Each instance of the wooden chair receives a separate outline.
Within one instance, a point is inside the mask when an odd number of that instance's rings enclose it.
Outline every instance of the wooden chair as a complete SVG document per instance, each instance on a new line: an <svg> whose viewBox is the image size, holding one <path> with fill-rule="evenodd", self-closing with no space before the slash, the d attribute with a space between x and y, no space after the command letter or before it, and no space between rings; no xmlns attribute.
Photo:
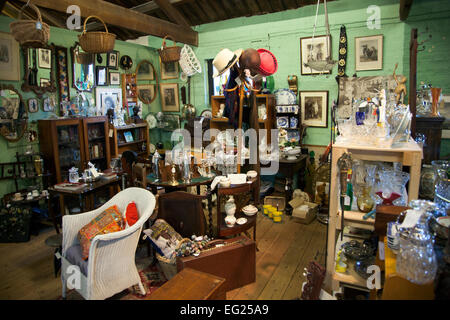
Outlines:
<svg viewBox="0 0 450 320"><path fill-rule="evenodd" d="M206 234L206 221L203 209L202 202L208 196L201 195L197 195L182 191L175 191L167 193L160 194L158 198L158 213L157 218L163 219L168 223L183 237L189 238L194 234L198 236Z"/></svg>
<svg viewBox="0 0 450 320"><path fill-rule="evenodd" d="M128 187L133 186L132 175L132 170L133 164L137 162L138 158L138 156L136 152L128 150L127 150L122 153L121 160L122 169L126 177L126 187Z"/></svg>

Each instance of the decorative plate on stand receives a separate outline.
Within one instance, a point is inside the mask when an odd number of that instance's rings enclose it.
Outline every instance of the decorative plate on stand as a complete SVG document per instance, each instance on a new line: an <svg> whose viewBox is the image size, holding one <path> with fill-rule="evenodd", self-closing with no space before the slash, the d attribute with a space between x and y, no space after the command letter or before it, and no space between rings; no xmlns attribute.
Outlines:
<svg viewBox="0 0 450 320"><path fill-rule="evenodd" d="M292 91L288 89L279 89L277 90L276 90L274 94L275 94L276 104L279 105L289 105L296 104L297 102L297 98L296 94Z"/></svg>
<svg viewBox="0 0 450 320"><path fill-rule="evenodd" d="M147 114L146 120L148 124L149 128L150 129L151 129L155 128L157 124L157 120L155 116L153 114L149 114L148 116Z"/></svg>
<svg viewBox="0 0 450 320"><path fill-rule="evenodd" d="M212 111L208 109L207 109L203 111L202 110L201 116L205 118L210 119L212 118Z"/></svg>

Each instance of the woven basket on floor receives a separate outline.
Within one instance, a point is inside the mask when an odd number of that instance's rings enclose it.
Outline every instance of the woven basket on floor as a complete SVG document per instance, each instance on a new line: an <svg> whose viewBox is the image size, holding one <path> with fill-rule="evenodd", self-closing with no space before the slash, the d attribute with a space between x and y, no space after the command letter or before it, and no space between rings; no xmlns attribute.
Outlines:
<svg viewBox="0 0 450 320"><path fill-rule="evenodd" d="M90 53L106 53L112 51L115 43L116 35L108 32L108 28L101 18L97 16L90 16L85 20L82 34L77 36L79 40L80 45L85 52ZM86 29L86 22L91 18L95 18L99 20L104 25L106 32L101 31L87 32Z"/></svg>
<svg viewBox="0 0 450 320"><path fill-rule="evenodd" d="M42 21L41 13L37 7L33 4L29 3L24 5L20 10L18 17L18 20L10 23L10 30L13 36L21 45L28 44L37 43L47 45L50 37L50 29L49 25ZM24 9L28 6L33 9L37 14L37 20L23 20L22 16Z"/></svg>
<svg viewBox="0 0 450 320"><path fill-rule="evenodd" d="M158 51L162 62L166 63L171 62L176 62L180 60L181 47L177 46L176 43L171 36L167 36L163 38L162 48L158 49ZM171 39L174 43L174 45L169 47L170 46L166 46L166 40L167 38Z"/></svg>
<svg viewBox="0 0 450 320"><path fill-rule="evenodd" d="M178 273L177 272L176 257L171 260L162 256L158 253L156 251L156 257L163 272L168 281L169 280ZM177 249L181 247L182 244L187 242L191 240L187 238L183 238L179 243L177 247Z"/></svg>

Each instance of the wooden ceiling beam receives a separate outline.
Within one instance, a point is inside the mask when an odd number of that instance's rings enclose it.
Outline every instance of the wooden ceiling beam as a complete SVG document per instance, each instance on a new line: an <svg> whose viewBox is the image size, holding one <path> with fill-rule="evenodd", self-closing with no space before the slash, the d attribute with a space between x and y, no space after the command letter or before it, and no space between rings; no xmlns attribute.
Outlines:
<svg viewBox="0 0 450 320"><path fill-rule="evenodd" d="M197 25L206 23L211 22L210 18L209 17L195 1L193 1L188 4L191 9L192 7L192 9L199 20L197 24Z"/></svg>
<svg viewBox="0 0 450 320"><path fill-rule="evenodd" d="M199 4L210 19L210 21L216 21L220 19L220 18L216 10L212 8L210 1L211 0L198 0Z"/></svg>
<svg viewBox="0 0 450 320"><path fill-rule="evenodd" d="M405 21L408 17L410 10L412 6L413 0L400 0L399 15L401 21Z"/></svg>
<svg viewBox="0 0 450 320"><path fill-rule="evenodd" d="M160 19L101 0L33 0L33 3L38 6L66 13L67 7L71 5L79 5L81 12L81 16L86 17L92 15L97 15L99 12L99 8L101 8L101 16L105 23L135 31L163 38L167 35L171 35L175 41L184 43L198 47L198 33L190 28L176 24ZM19 1L26 2L24 0Z"/></svg>
<svg viewBox="0 0 450 320"><path fill-rule="evenodd" d="M258 5L258 2L254 0L246 0L246 3L248 7L252 14L256 15L261 13L261 10Z"/></svg>
<svg viewBox="0 0 450 320"><path fill-rule="evenodd" d="M228 17L221 4L219 4L218 0L207 0L214 11L218 16L218 19L219 21L228 19Z"/></svg>
<svg viewBox="0 0 450 320"><path fill-rule="evenodd" d="M190 26L185 17L167 0L153 0L161 9L168 17L169 19L178 24L190 28Z"/></svg>

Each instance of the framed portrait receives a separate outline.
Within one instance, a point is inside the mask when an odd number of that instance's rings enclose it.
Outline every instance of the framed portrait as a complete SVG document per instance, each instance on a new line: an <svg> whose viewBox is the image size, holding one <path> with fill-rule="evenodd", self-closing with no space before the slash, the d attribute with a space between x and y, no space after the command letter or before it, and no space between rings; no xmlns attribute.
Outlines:
<svg viewBox="0 0 450 320"><path fill-rule="evenodd" d="M122 88L111 88L105 87L107 88L96 88L96 104L98 113L103 114L101 115L106 115L108 109L112 109L116 112L123 107L122 102Z"/></svg>
<svg viewBox="0 0 450 320"><path fill-rule="evenodd" d="M0 80L19 81L20 79L20 62L19 45L17 41L13 37L10 33L0 32Z"/></svg>
<svg viewBox="0 0 450 320"><path fill-rule="evenodd" d="M39 104L37 99L35 98L31 98L27 100L28 106L28 110L30 113L34 113L39 111Z"/></svg>
<svg viewBox="0 0 450 320"><path fill-rule="evenodd" d="M331 36L322 35L324 36L315 36L314 39L311 37L305 37L300 39L300 54L301 74L304 75L329 74L332 72L329 70L324 71L316 70L304 64L306 64L311 61L319 61L327 59L331 54Z"/></svg>
<svg viewBox="0 0 450 320"><path fill-rule="evenodd" d="M146 60L141 60L143 61L140 61L136 68L136 79L139 80L154 80L154 71L155 73L153 66L150 62Z"/></svg>
<svg viewBox="0 0 450 320"><path fill-rule="evenodd" d="M38 64L39 68L51 69L51 56L52 52L50 49L38 48Z"/></svg>
<svg viewBox="0 0 450 320"><path fill-rule="evenodd" d="M360 37L355 37L355 71L377 70L381 70L383 62L383 35L374 35L376 36Z"/></svg>
<svg viewBox="0 0 450 320"><path fill-rule="evenodd" d="M118 69L119 59L119 52L117 51L112 51L107 53L107 66L108 68L117 70Z"/></svg>
<svg viewBox="0 0 450 320"><path fill-rule="evenodd" d="M112 71L114 72L109 72L109 85L120 85L120 72Z"/></svg>
<svg viewBox="0 0 450 320"><path fill-rule="evenodd" d="M163 130L170 131L172 131L180 128L180 116L176 114L164 114L163 121L165 123L165 127L164 125Z"/></svg>
<svg viewBox="0 0 450 320"><path fill-rule="evenodd" d="M99 86L107 86L107 67L103 66L96 66L96 85Z"/></svg>
<svg viewBox="0 0 450 320"><path fill-rule="evenodd" d="M161 99L162 109L163 112L179 112L180 110L179 99L178 83L161 83L160 86Z"/></svg>
<svg viewBox="0 0 450 320"><path fill-rule="evenodd" d="M179 71L178 62L172 62L166 63L161 61L161 59L160 60L161 79L163 80L172 79L177 79L179 75Z"/></svg>
<svg viewBox="0 0 450 320"><path fill-rule="evenodd" d="M310 127L321 127L326 128L328 125L328 91L299 91L300 104L301 108L301 123Z"/></svg>
<svg viewBox="0 0 450 320"><path fill-rule="evenodd" d="M150 104L151 103L155 100L156 96L155 85L151 84L143 84L139 85L138 83L137 88L137 92L139 100L146 104Z"/></svg>
<svg viewBox="0 0 450 320"><path fill-rule="evenodd" d="M55 108L56 102L54 97L48 97L43 100L43 111L48 112L53 112Z"/></svg>
<svg viewBox="0 0 450 320"><path fill-rule="evenodd" d="M49 86L51 85L50 80L51 79L45 78L40 78L40 87L44 87Z"/></svg>

